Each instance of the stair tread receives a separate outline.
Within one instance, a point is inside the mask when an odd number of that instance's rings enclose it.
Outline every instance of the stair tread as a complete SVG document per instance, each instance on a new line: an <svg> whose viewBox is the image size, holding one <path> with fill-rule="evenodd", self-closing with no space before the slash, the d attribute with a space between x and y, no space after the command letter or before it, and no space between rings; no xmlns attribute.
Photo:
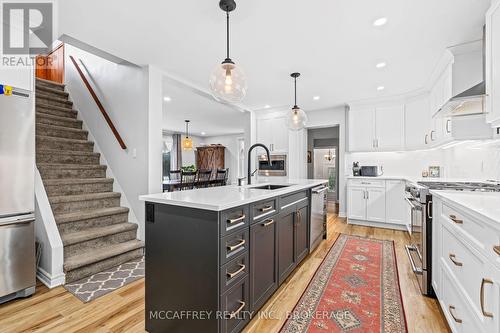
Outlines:
<svg viewBox="0 0 500 333"><path fill-rule="evenodd" d="M38 123L37 121L36 126L38 127L42 127L57 130L69 132L80 133L84 132L82 133L88 134L88 131L86 130L68 127L56 125L47 124L43 123Z"/></svg>
<svg viewBox="0 0 500 333"><path fill-rule="evenodd" d="M110 208L105 208L86 211L81 211L68 213L60 214L55 215L55 219L57 224L61 224L71 222L106 216L121 214L129 212L129 208L125 207L114 207Z"/></svg>
<svg viewBox="0 0 500 333"><path fill-rule="evenodd" d="M76 164L48 163L37 163L38 168L39 167L47 167L65 169L107 169L107 165L93 164Z"/></svg>
<svg viewBox="0 0 500 333"><path fill-rule="evenodd" d="M75 123L82 123L82 120L80 120L73 118L58 116L46 113L41 112L37 112L37 118L39 117L49 119L60 121Z"/></svg>
<svg viewBox="0 0 500 333"><path fill-rule="evenodd" d="M37 93L36 96L36 98L41 98L49 100L56 102L64 103L72 106L73 102L69 100L68 99L55 97L47 94L41 93Z"/></svg>
<svg viewBox="0 0 500 333"><path fill-rule="evenodd" d="M36 104L36 108L48 109L52 109L60 111L68 112L72 112L76 113L78 111L76 110L75 110L71 107L65 107L41 103L37 101ZM37 112L40 112L38 109Z"/></svg>
<svg viewBox="0 0 500 333"><path fill-rule="evenodd" d="M65 87L65 84L60 83L53 81L48 80L39 78L37 76L36 81L38 82L50 84L62 87Z"/></svg>
<svg viewBox="0 0 500 333"><path fill-rule="evenodd" d="M128 223L120 223L107 226L99 227L95 227L84 230L61 234L61 238L64 246L72 245L75 244L107 236L124 232L128 231L137 230L138 225L134 223L126 222Z"/></svg>
<svg viewBox="0 0 500 333"><path fill-rule="evenodd" d="M69 271L101 261L110 258L117 256L124 253L144 247L144 242L136 239L127 242L115 244L85 252L85 253L72 256L68 257L65 261L64 266L64 271Z"/></svg>
<svg viewBox="0 0 500 333"><path fill-rule="evenodd" d="M93 142L88 140L71 139L67 138L56 137L50 136L40 135L36 135L36 137L38 137L52 140L57 141L63 141L69 143L77 143L81 144L82 143L86 143L93 144Z"/></svg>
<svg viewBox="0 0 500 333"><path fill-rule="evenodd" d="M57 94L63 96L67 98L69 96L68 92L59 90L60 89L51 88L46 86L40 85L36 85L36 92L42 91L44 93L52 93Z"/></svg>
<svg viewBox="0 0 500 333"><path fill-rule="evenodd" d="M53 204L69 202L85 201L90 200L95 200L120 197L122 193L116 192L103 192L101 193L92 193L73 195L68 195L56 196L50 197L50 203Z"/></svg>
<svg viewBox="0 0 500 333"><path fill-rule="evenodd" d="M111 178L64 178L60 179L47 179L43 181L46 186L49 185L59 185L80 184L85 184L106 183L113 183L115 179Z"/></svg>
<svg viewBox="0 0 500 333"><path fill-rule="evenodd" d="M37 149L37 154L49 154L68 155L75 155L79 156L84 155L90 156L92 155L94 156L99 155L101 154L96 152L80 151L73 151L75 150L70 151L66 150L48 149Z"/></svg>

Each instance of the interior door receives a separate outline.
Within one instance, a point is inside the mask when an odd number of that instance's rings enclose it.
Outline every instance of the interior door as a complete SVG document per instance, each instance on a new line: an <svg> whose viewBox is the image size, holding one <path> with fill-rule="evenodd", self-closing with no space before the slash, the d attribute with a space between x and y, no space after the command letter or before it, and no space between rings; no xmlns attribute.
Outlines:
<svg viewBox="0 0 500 333"><path fill-rule="evenodd" d="M367 188L366 211L366 218L368 221L381 222L386 222L386 203L385 188Z"/></svg>
<svg viewBox="0 0 500 333"><path fill-rule="evenodd" d="M361 187L348 187L348 218L352 219L361 220L366 220L366 189Z"/></svg>

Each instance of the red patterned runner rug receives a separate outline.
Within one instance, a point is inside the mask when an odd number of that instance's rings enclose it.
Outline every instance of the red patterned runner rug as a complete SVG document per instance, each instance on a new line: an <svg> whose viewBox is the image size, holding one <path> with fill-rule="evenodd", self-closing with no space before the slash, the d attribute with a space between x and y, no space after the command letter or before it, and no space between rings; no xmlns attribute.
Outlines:
<svg viewBox="0 0 500 333"><path fill-rule="evenodd" d="M377 240L341 234L321 264L295 308L282 328L280 333L304 333L337 332L368 333L407 333L406 320L401 296L394 245L393 241Z"/></svg>

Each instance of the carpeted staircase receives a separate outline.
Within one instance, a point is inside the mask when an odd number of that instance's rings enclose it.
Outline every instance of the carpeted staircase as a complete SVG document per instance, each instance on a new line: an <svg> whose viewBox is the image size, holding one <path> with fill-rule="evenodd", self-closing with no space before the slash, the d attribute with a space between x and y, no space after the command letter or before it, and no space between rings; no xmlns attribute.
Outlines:
<svg viewBox="0 0 500 333"><path fill-rule="evenodd" d="M64 270L66 274L66 283L72 282L142 256L144 251L144 243L136 239L137 224L128 222L129 209L120 206L120 193L113 192L113 179L106 177L106 165L100 165L100 153L93 153L94 143L87 140L88 132L82 129L82 121L77 120L77 111L72 109L72 103L63 85L48 81L37 79L36 86L36 155L37 163L64 246Z"/></svg>

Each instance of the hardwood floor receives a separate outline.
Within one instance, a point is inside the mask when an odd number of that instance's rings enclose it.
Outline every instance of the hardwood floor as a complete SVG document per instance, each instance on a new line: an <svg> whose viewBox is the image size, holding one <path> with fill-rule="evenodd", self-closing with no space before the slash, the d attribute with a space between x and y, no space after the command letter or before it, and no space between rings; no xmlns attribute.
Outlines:
<svg viewBox="0 0 500 333"><path fill-rule="evenodd" d="M35 332L65 333L72 332L144 332L144 278L116 291L86 304L81 302L62 287L51 289L39 284L35 295L29 298L0 305L0 333ZM395 241L402 294L410 333L449 332L436 300L421 296L419 292L417 282L410 268L404 249L406 234L399 231L347 225L344 219L337 217L336 213L330 213L328 221L328 239L319 246L297 269L264 306L261 310L272 312L272 318L254 318L245 329L244 333L267 333L278 332L285 320L285 314L293 309L328 250L340 233L351 234L380 239L389 239Z"/></svg>

